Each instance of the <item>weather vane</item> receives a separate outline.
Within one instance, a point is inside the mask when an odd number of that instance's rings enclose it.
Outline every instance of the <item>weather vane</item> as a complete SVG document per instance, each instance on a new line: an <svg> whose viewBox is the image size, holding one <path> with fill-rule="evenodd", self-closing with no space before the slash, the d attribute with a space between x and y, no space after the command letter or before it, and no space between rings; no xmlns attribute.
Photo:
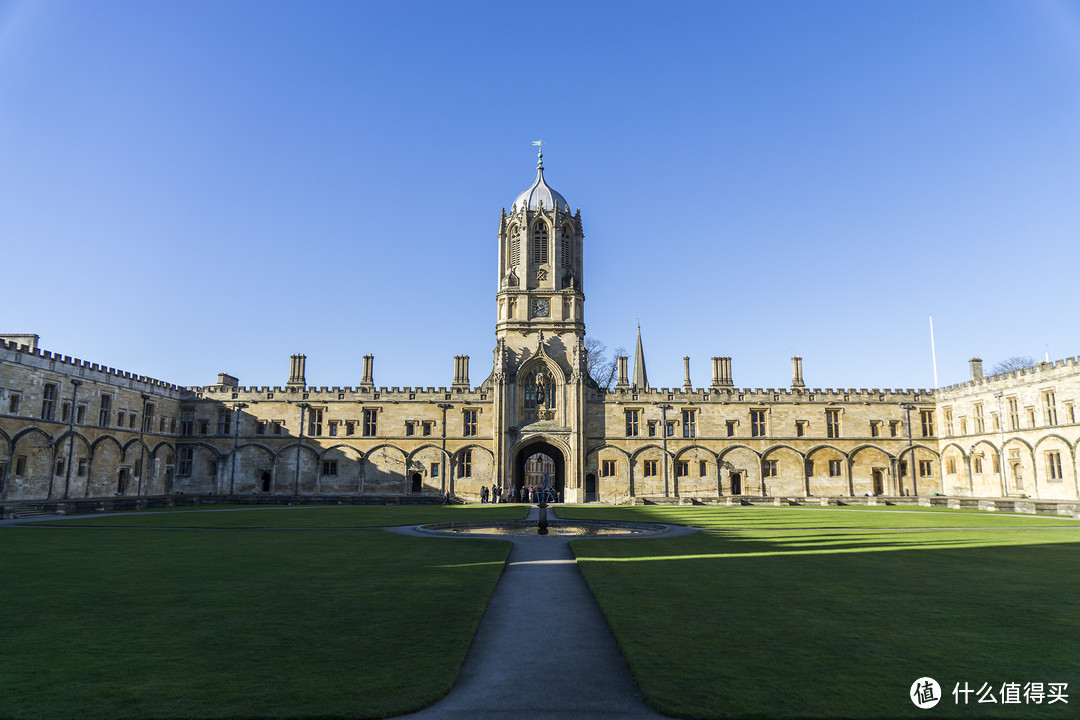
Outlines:
<svg viewBox="0 0 1080 720"><path fill-rule="evenodd" d="M535 146L539 148L538 153L538 162L542 167L542 147L543 143L542 139L540 140L536 140L531 143Z"/></svg>

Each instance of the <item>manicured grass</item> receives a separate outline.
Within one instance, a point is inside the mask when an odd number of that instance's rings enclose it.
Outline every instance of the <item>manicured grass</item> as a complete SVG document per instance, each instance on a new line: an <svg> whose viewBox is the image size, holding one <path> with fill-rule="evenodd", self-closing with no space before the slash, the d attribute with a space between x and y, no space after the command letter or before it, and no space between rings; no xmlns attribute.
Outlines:
<svg viewBox="0 0 1080 720"><path fill-rule="evenodd" d="M957 682L976 689L989 682L997 694L1004 682L1067 682L1074 695L1080 687L1080 572L1080 523L1069 519L970 514L911 513L803 508L619 508L559 507L560 517L649 520L705 527L700 534L672 539L574 541L571 547L648 701L661 712L684 717L1069 717L1077 702L1035 705L956 704L951 691ZM932 710L919 710L907 696L912 683L923 675L937 679L946 697Z"/></svg>
<svg viewBox="0 0 1080 720"><path fill-rule="evenodd" d="M424 505L420 506L320 507L249 507L226 509L206 508L201 511L165 512L160 511L152 513L131 512L99 516L72 516L63 520L47 521L36 521L35 524L73 526L204 528L357 528L386 527L438 522L524 519L529 509L524 505L478 506L457 506Z"/></svg>
<svg viewBox="0 0 1080 720"><path fill-rule="evenodd" d="M39 525L0 528L0 718L94 718L381 717L416 710L435 701L449 690L507 556L509 543L486 540L453 540L406 537L363 527L446 519L460 508L252 509L262 525L312 526L321 521L360 529L308 531L249 529L242 532L176 529L165 532L118 528L58 528ZM211 527L250 523L251 514L236 512L129 515L166 524L180 515L187 523L213 516Z"/></svg>

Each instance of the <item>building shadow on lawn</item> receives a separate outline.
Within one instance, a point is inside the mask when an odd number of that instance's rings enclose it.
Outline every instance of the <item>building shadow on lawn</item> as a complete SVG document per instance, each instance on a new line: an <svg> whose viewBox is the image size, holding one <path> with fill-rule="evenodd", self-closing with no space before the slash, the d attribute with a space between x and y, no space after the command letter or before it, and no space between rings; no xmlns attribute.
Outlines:
<svg viewBox="0 0 1080 720"><path fill-rule="evenodd" d="M907 697L913 682L924 675L937 679L946 696L933 712L946 717L1059 717L1062 706L998 704L957 704L951 693L953 686L1016 683L1080 682L1080 616L1075 611L1075 599L1080 593L1080 532L1018 529L1000 533L963 530L834 531L810 537L805 530L782 531L710 528L699 534L670 540L576 541L571 547L649 703L665 714L689 717L914 717L924 713Z"/></svg>

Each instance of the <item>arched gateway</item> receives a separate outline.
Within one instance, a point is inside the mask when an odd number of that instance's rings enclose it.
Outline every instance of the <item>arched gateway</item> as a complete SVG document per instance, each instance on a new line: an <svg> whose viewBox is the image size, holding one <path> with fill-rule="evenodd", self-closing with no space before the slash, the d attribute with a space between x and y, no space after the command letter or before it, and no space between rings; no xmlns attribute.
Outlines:
<svg viewBox="0 0 1080 720"><path fill-rule="evenodd" d="M517 497L521 497L521 488L526 488L531 485L539 489L543 487L545 475L551 487L555 489L559 501L563 501L565 496L566 461L563 450L549 442L541 440L522 444L514 450L513 471L513 486L517 492Z"/></svg>

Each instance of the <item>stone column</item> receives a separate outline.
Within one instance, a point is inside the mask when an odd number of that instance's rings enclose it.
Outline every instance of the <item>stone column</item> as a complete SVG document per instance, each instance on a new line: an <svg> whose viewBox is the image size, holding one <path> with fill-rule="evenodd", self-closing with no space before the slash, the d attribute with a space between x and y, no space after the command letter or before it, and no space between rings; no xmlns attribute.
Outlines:
<svg viewBox="0 0 1080 720"><path fill-rule="evenodd" d="M684 356L684 377L683 390L686 392L690 392L693 390L690 375L690 356Z"/></svg>

